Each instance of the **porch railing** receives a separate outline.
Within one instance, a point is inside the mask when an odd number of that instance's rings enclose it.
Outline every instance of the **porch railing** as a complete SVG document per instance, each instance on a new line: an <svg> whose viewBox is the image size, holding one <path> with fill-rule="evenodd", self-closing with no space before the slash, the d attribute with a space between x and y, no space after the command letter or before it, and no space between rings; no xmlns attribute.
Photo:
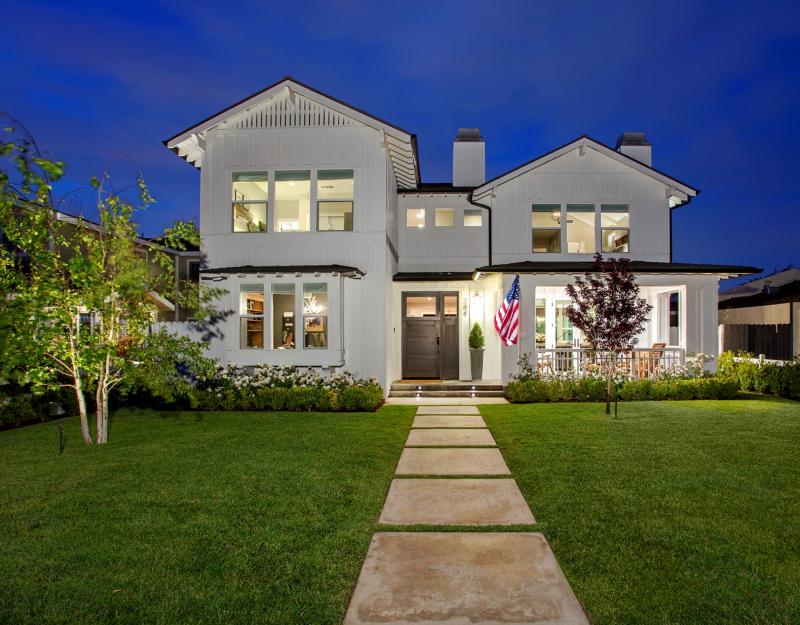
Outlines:
<svg viewBox="0 0 800 625"><path fill-rule="evenodd" d="M663 373L672 371L685 364L685 349L675 347L666 347L664 348L638 348L618 354L614 364L615 370L633 379L647 378L656 379ZM604 371L609 355L590 348L564 348L546 349L542 348L536 350L536 370L542 374L571 373L580 376L595 372L600 373Z"/></svg>

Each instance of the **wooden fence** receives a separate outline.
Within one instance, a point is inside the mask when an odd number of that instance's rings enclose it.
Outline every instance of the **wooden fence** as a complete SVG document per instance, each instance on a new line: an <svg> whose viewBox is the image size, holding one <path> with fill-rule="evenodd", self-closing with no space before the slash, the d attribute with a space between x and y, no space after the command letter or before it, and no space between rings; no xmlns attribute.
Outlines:
<svg viewBox="0 0 800 625"><path fill-rule="evenodd" d="M790 324L725 324L723 332L723 351L747 351L757 356L763 354L767 359L788 360L792 358L792 337Z"/></svg>

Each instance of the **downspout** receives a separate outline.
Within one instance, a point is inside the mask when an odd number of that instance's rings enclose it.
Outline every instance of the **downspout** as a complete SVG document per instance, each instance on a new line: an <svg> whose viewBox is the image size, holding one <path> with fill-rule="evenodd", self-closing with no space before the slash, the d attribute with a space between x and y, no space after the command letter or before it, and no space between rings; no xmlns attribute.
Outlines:
<svg viewBox="0 0 800 625"><path fill-rule="evenodd" d="M467 202L475 206L487 210L488 214L488 266L492 266L492 210L491 206L477 202L473 200L473 190L471 189L468 193Z"/></svg>

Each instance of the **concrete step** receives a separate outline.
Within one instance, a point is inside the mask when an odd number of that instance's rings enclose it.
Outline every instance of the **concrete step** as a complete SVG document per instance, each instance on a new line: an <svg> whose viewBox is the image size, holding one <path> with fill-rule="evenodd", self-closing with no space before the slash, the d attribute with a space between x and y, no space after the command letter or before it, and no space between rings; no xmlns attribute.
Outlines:
<svg viewBox="0 0 800 625"><path fill-rule="evenodd" d="M483 397L504 397L504 390L487 390L477 389L475 390L439 390L435 391L397 390L390 390L389 397L393 398L404 397L408 398L419 397L437 398L457 397L461 397L465 398L474 397L478 398Z"/></svg>
<svg viewBox="0 0 800 625"><path fill-rule="evenodd" d="M404 391L414 390L427 391L469 391L473 390L498 391L502 391L504 387L502 383L494 383L462 381L454 381L452 382L431 383L421 382L394 382L391 386L391 390Z"/></svg>

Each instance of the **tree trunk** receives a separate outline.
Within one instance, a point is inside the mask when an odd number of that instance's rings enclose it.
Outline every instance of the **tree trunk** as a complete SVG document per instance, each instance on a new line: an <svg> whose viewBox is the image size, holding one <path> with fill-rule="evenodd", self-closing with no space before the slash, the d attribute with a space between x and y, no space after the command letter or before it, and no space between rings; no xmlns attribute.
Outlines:
<svg viewBox="0 0 800 625"><path fill-rule="evenodd" d="M105 376L101 374L98 383L96 394L96 442L99 444L105 444L107 440L108 408L108 391L105 382Z"/></svg>
<svg viewBox="0 0 800 625"><path fill-rule="evenodd" d="M79 412L79 416L82 436L85 444L89 445L93 443L88 424L88 415L86 405L85 396L79 375L74 378L74 386Z"/></svg>
<svg viewBox="0 0 800 625"><path fill-rule="evenodd" d="M610 365L607 375L606 399L605 414L610 416L610 410L612 390L613 369Z"/></svg>

